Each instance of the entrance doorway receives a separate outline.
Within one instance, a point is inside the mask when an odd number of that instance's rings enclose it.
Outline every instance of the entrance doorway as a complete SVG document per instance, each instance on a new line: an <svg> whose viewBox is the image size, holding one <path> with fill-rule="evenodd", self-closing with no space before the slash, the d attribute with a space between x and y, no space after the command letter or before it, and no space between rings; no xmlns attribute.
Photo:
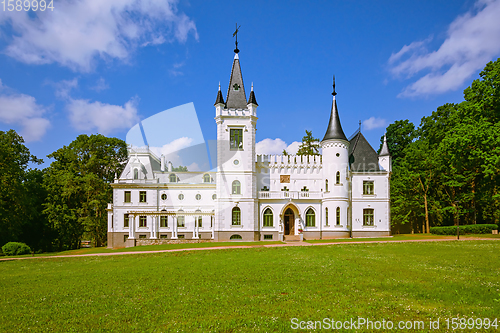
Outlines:
<svg viewBox="0 0 500 333"><path fill-rule="evenodd" d="M284 235L294 235L295 233L295 220L293 211L289 208L285 211L284 218Z"/></svg>

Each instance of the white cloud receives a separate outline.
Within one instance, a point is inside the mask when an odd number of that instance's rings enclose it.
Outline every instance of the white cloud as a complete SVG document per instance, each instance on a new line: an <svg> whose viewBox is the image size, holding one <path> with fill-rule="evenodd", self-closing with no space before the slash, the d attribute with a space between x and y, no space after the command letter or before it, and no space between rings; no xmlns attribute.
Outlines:
<svg viewBox="0 0 500 333"><path fill-rule="evenodd" d="M72 99L70 98L66 107L69 113L69 117L72 124L77 130L92 131L96 130L100 133L105 135L117 130L126 129L132 127L138 121L137 110L138 99L134 98L127 102L124 106L112 105L99 102L92 102L82 99Z"/></svg>
<svg viewBox="0 0 500 333"><path fill-rule="evenodd" d="M198 36L194 22L184 14L177 11L177 0L62 0L57 2L55 11L36 12L33 18L33 12L4 12L0 18L0 25L11 25L14 34L4 53L20 61L31 64L41 64L58 63L77 71L91 72L96 58L126 60L138 46L154 45L176 41L184 43L191 33L197 40Z"/></svg>
<svg viewBox="0 0 500 333"><path fill-rule="evenodd" d="M98 79L95 86L91 87L90 89L94 90L98 92L108 89L109 89L109 85L106 83L105 79L101 77L101 78Z"/></svg>
<svg viewBox="0 0 500 333"><path fill-rule="evenodd" d="M171 154L179 151L190 146L194 139L186 137L181 137L171 142L166 144L161 147L150 147L151 150L158 156L165 155L169 155Z"/></svg>
<svg viewBox="0 0 500 333"><path fill-rule="evenodd" d="M20 132L23 137L27 142L40 140L50 126L50 121L42 117L46 110L43 106L37 104L35 98L31 96L23 94L15 94L13 95L0 95L0 121L9 125L19 125L23 128Z"/></svg>
<svg viewBox="0 0 500 333"><path fill-rule="evenodd" d="M404 89L398 96L407 97L442 93L462 87L465 81L485 66L487 62L491 60L500 53L500 26L500 0L478 1L470 12L456 18L450 25L447 32L447 37L437 51L429 52L425 49L425 45L429 40L414 42L409 45L405 45L399 52L392 54L389 60L390 70L393 75L411 77L424 70L431 71ZM398 62L405 55L410 56L405 60Z"/></svg>
<svg viewBox="0 0 500 333"><path fill-rule="evenodd" d="M385 119L380 118L370 117L370 118L363 121L363 128L366 130L371 130L373 129L385 127L387 123Z"/></svg>
<svg viewBox="0 0 500 333"><path fill-rule="evenodd" d="M280 138L272 139L267 138L257 143L256 144L256 155L281 155L284 149L290 154L296 154L301 143L302 142L294 142L288 145Z"/></svg>
<svg viewBox="0 0 500 333"><path fill-rule="evenodd" d="M56 93L55 91L56 96L57 96L64 99L70 98L69 94L71 90L77 88L78 86L78 80L79 79L75 78L71 80L63 80L59 82L54 84L56 88Z"/></svg>

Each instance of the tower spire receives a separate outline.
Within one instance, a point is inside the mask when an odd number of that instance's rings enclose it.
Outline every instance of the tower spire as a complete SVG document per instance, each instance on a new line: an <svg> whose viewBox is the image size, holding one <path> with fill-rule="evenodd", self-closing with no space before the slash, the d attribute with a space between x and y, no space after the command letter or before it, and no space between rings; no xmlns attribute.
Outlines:
<svg viewBox="0 0 500 333"><path fill-rule="evenodd" d="M332 103L331 114L329 124L326 132L324 137L322 141L333 139L338 139L348 141L342 129L338 112L336 100L335 81L335 76L333 76L333 93L332 91L333 98Z"/></svg>
<svg viewBox="0 0 500 333"><path fill-rule="evenodd" d="M381 151L380 150L379 156L389 156L390 154L387 143L386 137L386 133L384 133L384 139Z"/></svg>

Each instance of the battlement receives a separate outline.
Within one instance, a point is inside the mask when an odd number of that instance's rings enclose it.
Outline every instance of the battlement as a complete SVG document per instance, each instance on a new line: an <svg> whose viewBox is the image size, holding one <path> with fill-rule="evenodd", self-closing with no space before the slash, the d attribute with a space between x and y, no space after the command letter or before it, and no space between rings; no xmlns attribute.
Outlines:
<svg viewBox="0 0 500 333"><path fill-rule="evenodd" d="M257 155L257 163L265 164L269 163L270 166L277 165L286 165L291 166L289 165L304 166L322 166L322 155Z"/></svg>

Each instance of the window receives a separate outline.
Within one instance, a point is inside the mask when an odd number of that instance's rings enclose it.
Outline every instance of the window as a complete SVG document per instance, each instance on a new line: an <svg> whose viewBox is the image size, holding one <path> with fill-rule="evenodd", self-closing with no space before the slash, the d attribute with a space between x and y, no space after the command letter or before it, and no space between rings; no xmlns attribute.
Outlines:
<svg viewBox="0 0 500 333"><path fill-rule="evenodd" d="M217 197L216 194L213 194L212 197L213 200L216 200Z"/></svg>
<svg viewBox="0 0 500 333"><path fill-rule="evenodd" d="M234 180L236 181L233 181L232 186L232 194L241 194L241 185L239 181L238 180Z"/></svg>
<svg viewBox="0 0 500 333"><path fill-rule="evenodd" d="M234 207L232 210L232 225L241 225L241 211L239 207Z"/></svg>
<svg viewBox="0 0 500 333"><path fill-rule="evenodd" d="M328 192L328 180L325 180L325 192Z"/></svg>
<svg viewBox="0 0 500 333"><path fill-rule="evenodd" d="M129 235L124 235L124 241L125 243L128 239Z"/></svg>
<svg viewBox="0 0 500 333"><path fill-rule="evenodd" d="M242 238L242 236L240 235L235 234L234 236L233 234L230 238L230 240L241 240Z"/></svg>
<svg viewBox="0 0 500 333"><path fill-rule="evenodd" d="M325 226L329 226L328 215L328 208L325 208Z"/></svg>
<svg viewBox="0 0 500 333"><path fill-rule="evenodd" d="M211 178L209 174L205 174L203 177L203 181L206 183L210 183L211 182Z"/></svg>
<svg viewBox="0 0 500 333"><path fill-rule="evenodd" d="M128 228L129 226L129 214L124 214L124 228Z"/></svg>
<svg viewBox="0 0 500 333"><path fill-rule="evenodd" d="M168 226L168 216L164 215L160 216L160 227L165 228L169 227Z"/></svg>
<svg viewBox="0 0 500 333"><path fill-rule="evenodd" d="M164 234L161 234L160 237L160 239L168 239L168 235Z"/></svg>
<svg viewBox="0 0 500 333"><path fill-rule="evenodd" d="M374 224L374 210L372 209L363 209L363 225L366 226L373 226Z"/></svg>
<svg viewBox="0 0 500 333"><path fill-rule="evenodd" d="M273 235L271 234L269 235L264 235L264 240L272 240L273 239Z"/></svg>
<svg viewBox="0 0 500 333"><path fill-rule="evenodd" d="M306 226L309 227L315 227L315 213L313 209L311 208L309 208L306 213Z"/></svg>
<svg viewBox="0 0 500 333"><path fill-rule="evenodd" d="M147 216L140 216L139 219L139 227L147 227Z"/></svg>
<svg viewBox="0 0 500 333"><path fill-rule="evenodd" d="M138 179L138 169L134 169L134 179Z"/></svg>
<svg viewBox="0 0 500 333"><path fill-rule="evenodd" d="M177 182L177 176L174 174L170 174L169 176L169 180L172 184L173 183Z"/></svg>
<svg viewBox="0 0 500 333"><path fill-rule="evenodd" d="M179 194L178 197L179 200L183 200L184 199L184 195L183 194Z"/></svg>
<svg viewBox="0 0 500 333"><path fill-rule="evenodd" d="M178 239L184 239L185 237L185 235L183 234L179 234L178 237Z"/></svg>
<svg viewBox="0 0 500 333"><path fill-rule="evenodd" d="M196 194L195 198L197 199L195 200L201 200L201 195L200 194Z"/></svg>
<svg viewBox="0 0 500 333"><path fill-rule="evenodd" d="M131 191L125 191L124 194L124 202L129 203L131 202Z"/></svg>
<svg viewBox="0 0 500 333"><path fill-rule="evenodd" d="M177 227L185 227L185 217L183 216L178 216L177 219Z"/></svg>
<svg viewBox="0 0 500 333"><path fill-rule="evenodd" d="M163 200L166 200L167 198L167 194L163 193L161 196L162 201Z"/></svg>
<svg viewBox="0 0 500 333"><path fill-rule="evenodd" d="M336 184L340 184L340 178L341 180L340 171L337 171L336 176Z"/></svg>
<svg viewBox="0 0 500 333"><path fill-rule="evenodd" d="M147 202L146 191L140 191L139 202L144 203L146 203Z"/></svg>
<svg viewBox="0 0 500 333"><path fill-rule="evenodd" d="M202 216L198 216L197 219L198 227L201 228L202 228Z"/></svg>
<svg viewBox="0 0 500 333"><path fill-rule="evenodd" d="M243 130L241 129L230 129L230 149L237 150L243 150L243 140L242 136Z"/></svg>
<svg viewBox="0 0 500 333"><path fill-rule="evenodd" d="M337 207L336 212L336 225L340 225L340 207Z"/></svg>
<svg viewBox="0 0 500 333"><path fill-rule="evenodd" d="M272 227L273 225L273 214L270 208L267 208L264 212L264 217L263 226L266 227Z"/></svg>
<svg viewBox="0 0 500 333"><path fill-rule="evenodd" d="M363 181L363 194L366 195L373 195L374 193L374 182L372 181Z"/></svg>
<svg viewBox="0 0 500 333"><path fill-rule="evenodd" d="M139 235L139 239L145 239L148 237L145 235Z"/></svg>

